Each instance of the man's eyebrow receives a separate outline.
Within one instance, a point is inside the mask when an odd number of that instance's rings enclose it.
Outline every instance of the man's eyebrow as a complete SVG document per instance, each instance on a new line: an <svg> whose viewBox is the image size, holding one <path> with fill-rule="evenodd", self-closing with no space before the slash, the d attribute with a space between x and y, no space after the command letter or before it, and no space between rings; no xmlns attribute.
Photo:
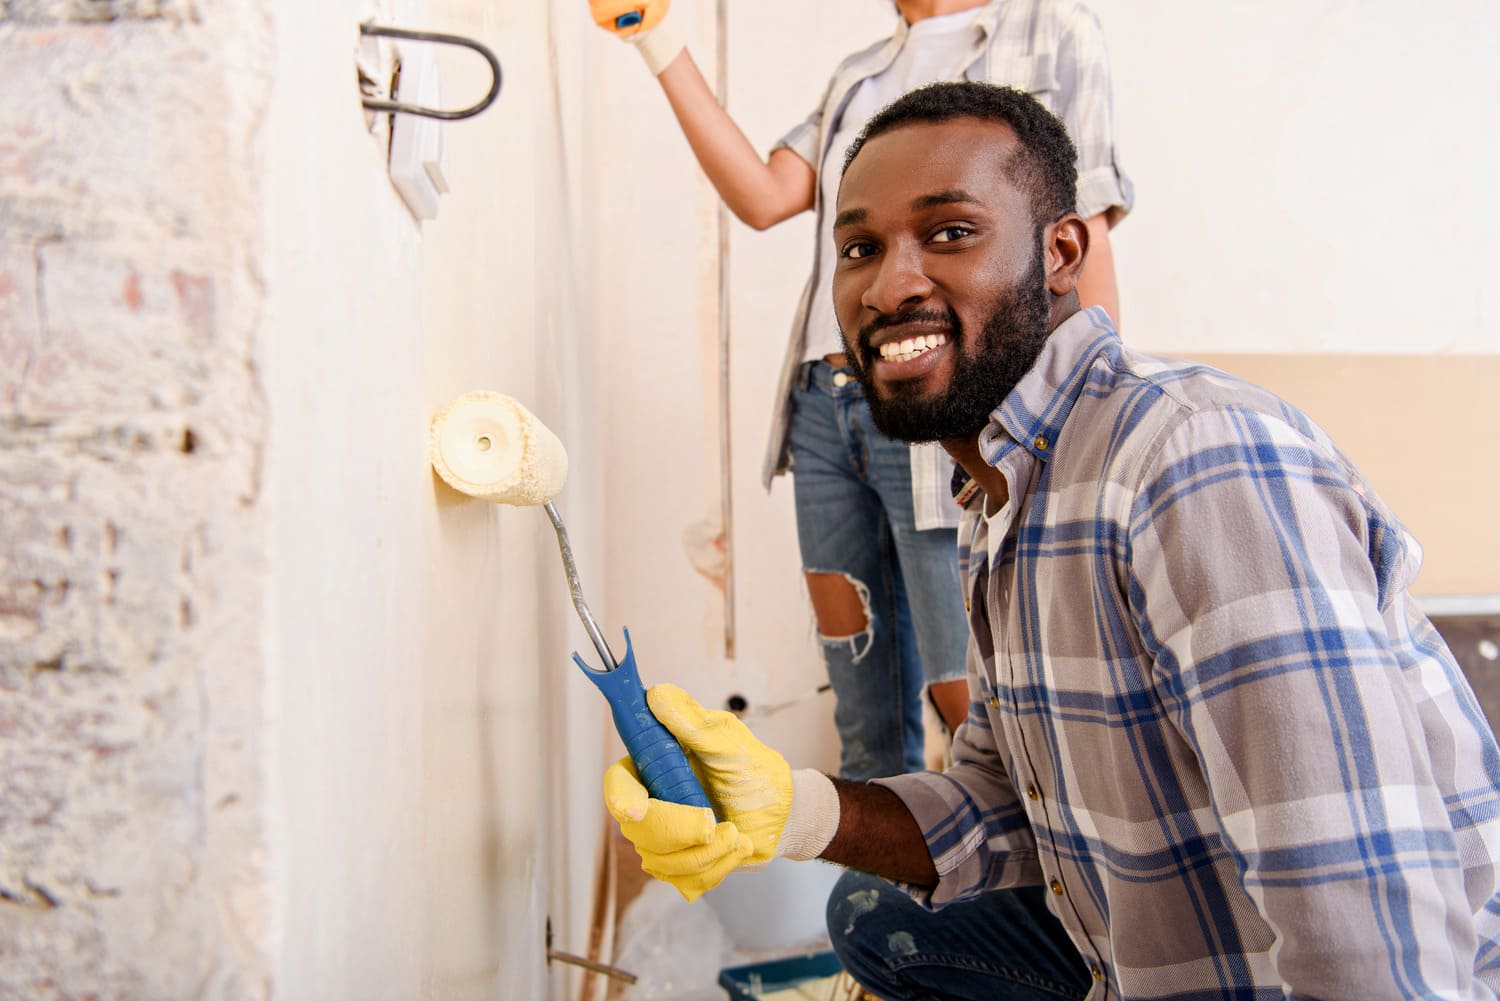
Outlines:
<svg viewBox="0 0 1500 1001"><path fill-rule="evenodd" d="M960 189L952 189L921 196L911 201L910 206L914 211L958 203L977 203L977 198ZM838 229L845 226L863 223L867 217L867 210L859 208L842 211L835 218L833 229Z"/></svg>
<svg viewBox="0 0 1500 1001"><path fill-rule="evenodd" d="M978 201L972 196L959 188L925 195L915 199L911 202L911 207L917 210L951 204Z"/></svg>
<svg viewBox="0 0 1500 1001"><path fill-rule="evenodd" d="M836 217L832 229L838 229L845 226L858 224L864 222L867 217L867 210L860 208L843 210Z"/></svg>

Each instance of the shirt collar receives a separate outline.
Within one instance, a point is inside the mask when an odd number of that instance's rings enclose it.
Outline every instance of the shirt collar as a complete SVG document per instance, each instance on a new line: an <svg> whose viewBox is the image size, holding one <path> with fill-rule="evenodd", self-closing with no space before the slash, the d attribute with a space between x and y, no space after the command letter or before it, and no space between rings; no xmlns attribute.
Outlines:
<svg viewBox="0 0 1500 1001"><path fill-rule="evenodd" d="M980 32L982 39L987 40L992 37L1001 13L1009 0L991 0L980 11L976 19L975 25ZM897 27L883 50L883 54L893 59L905 41L911 27L898 11L896 19Z"/></svg>
<svg viewBox="0 0 1500 1001"><path fill-rule="evenodd" d="M1102 353L1119 354L1122 344L1107 311L1097 306L1075 312L1049 335L1035 363L990 417L979 437L979 451L987 464L996 465L1011 449L1022 446L1043 462L1051 458L1066 420L1085 383L1093 360Z"/></svg>

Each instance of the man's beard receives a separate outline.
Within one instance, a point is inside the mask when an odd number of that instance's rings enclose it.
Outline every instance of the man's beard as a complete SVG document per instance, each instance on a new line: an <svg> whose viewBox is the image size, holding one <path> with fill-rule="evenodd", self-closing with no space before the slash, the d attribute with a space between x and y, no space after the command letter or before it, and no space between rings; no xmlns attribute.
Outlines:
<svg viewBox="0 0 1500 1001"><path fill-rule="evenodd" d="M857 373L877 428L888 437L913 443L969 437L984 429L992 413L1034 365L1050 333L1050 302L1039 239L1028 274L1020 282L1001 292L989 318L978 334L977 353L965 350L968 335L953 309L926 318L947 320L949 344L954 359L952 376L946 391L924 399L919 379L888 384L889 396L879 396L869 371L876 354L870 347L870 337L881 328L910 319L917 313L897 314L885 322L878 320L860 330Z"/></svg>

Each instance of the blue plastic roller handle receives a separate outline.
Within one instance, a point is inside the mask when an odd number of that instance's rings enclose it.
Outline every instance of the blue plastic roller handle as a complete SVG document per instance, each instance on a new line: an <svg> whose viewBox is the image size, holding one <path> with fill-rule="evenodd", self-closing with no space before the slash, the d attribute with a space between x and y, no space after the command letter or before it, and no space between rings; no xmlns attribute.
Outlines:
<svg viewBox="0 0 1500 1001"><path fill-rule="evenodd" d="M646 701L645 692L638 675L628 628L625 632L626 654L616 669L609 671L593 670L575 651L572 656L575 662L608 701L616 727L651 797L659 800L712 809L711 804L680 746L671 734L653 715Z"/></svg>
<svg viewBox="0 0 1500 1001"><path fill-rule="evenodd" d="M615 29L623 29L637 26L642 22L643 16L641 10L632 10L618 16L615 21Z"/></svg>

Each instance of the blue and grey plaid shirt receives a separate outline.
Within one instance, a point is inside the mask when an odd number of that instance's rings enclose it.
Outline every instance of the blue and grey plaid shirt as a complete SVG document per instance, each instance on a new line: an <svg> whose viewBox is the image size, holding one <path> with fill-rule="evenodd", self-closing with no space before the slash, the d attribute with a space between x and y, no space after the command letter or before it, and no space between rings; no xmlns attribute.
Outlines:
<svg viewBox="0 0 1500 1001"><path fill-rule="evenodd" d="M1008 480L1010 501L993 511L982 494L969 504L959 531L971 620L969 718L956 734L950 771L881 779L907 803L925 832L941 882L915 897L933 908L988 888L1040 883L1097 980L1091 998L1494 998L1500 986L1500 749L1453 657L1407 592L1421 560L1415 541L1321 429L1274 395L1205 367L1130 352L1100 309L1078 312L1053 333L1037 364L991 417L980 451Z"/></svg>

